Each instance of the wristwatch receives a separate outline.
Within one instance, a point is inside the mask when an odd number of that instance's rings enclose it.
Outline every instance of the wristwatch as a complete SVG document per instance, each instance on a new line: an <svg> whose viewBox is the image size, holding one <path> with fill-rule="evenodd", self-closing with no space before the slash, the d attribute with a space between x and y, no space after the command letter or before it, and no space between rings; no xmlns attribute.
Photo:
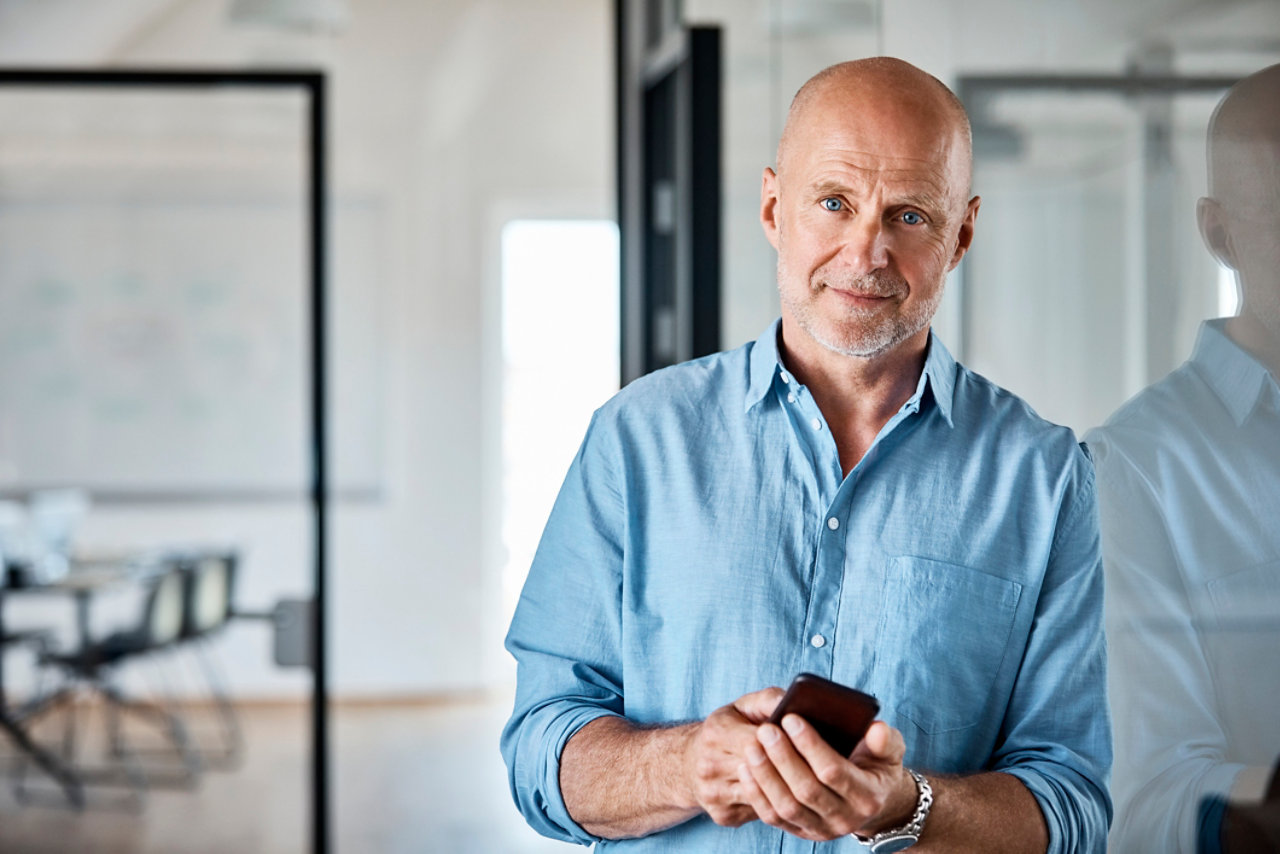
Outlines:
<svg viewBox="0 0 1280 854"><path fill-rule="evenodd" d="M854 837L873 854L889 854L907 849L915 845L918 841L933 801L932 787L922 775L911 769L907 769L916 784L918 795L916 808L910 820L903 826L878 833L871 838L855 833Z"/></svg>

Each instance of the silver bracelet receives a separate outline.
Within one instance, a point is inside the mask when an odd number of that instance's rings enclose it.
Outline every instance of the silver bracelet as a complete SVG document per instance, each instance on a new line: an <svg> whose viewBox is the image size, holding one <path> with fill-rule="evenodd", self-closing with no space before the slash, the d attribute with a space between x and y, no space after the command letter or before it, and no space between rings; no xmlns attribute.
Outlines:
<svg viewBox="0 0 1280 854"><path fill-rule="evenodd" d="M854 837L874 854L889 854L907 849L915 845L918 841L933 802L933 791L927 779L912 769L906 769L916 783L918 796L915 810L910 820L903 826L881 832L870 838L854 833Z"/></svg>

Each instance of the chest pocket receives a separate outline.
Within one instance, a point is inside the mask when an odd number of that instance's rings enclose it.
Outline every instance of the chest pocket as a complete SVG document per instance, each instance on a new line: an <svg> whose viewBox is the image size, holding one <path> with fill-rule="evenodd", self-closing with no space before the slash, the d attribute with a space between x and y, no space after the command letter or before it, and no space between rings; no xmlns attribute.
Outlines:
<svg viewBox="0 0 1280 854"><path fill-rule="evenodd" d="M1280 646L1280 561L1260 565L1210 581L1206 587L1213 612L1201 632L1201 638L1219 697L1219 709L1237 756L1245 760L1252 755L1274 754L1280 728L1275 712L1280 696L1276 651Z"/></svg>
<svg viewBox="0 0 1280 854"><path fill-rule="evenodd" d="M1221 631L1266 629L1275 630L1280 623L1280 560L1262 564L1209 581L1206 586L1213 609L1213 624Z"/></svg>
<svg viewBox="0 0 1280 854"><path fill-rule="evenodd" d="M916 557L896 557L890 563L876 645L877 683L883 687L888 703L926 734L937 735L969 728L989 714L1002 714L1006 697L991 689L1006 655L1022 588L1021 584L960 565Z"/></svg>

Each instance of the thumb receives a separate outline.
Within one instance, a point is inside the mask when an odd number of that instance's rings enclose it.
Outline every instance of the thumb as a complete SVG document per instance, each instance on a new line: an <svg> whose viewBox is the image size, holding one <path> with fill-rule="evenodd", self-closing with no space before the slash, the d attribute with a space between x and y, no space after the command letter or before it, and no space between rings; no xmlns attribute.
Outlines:
<svg viewBox="0 0 1280 854"><path fill-rule="evenodd" d="M785 693L780 687L773 686L742 696L733 705L745 718L754 723L762 723L770 717Z"/></svg>
<svg viewBox="0 0 1280 854"><path fill-rule="evenodd" d="M854 758L860 756L879 763L900 764L905 756L905 742L900 732L883 721L875 721L870 726L854 754Z"/></svg>

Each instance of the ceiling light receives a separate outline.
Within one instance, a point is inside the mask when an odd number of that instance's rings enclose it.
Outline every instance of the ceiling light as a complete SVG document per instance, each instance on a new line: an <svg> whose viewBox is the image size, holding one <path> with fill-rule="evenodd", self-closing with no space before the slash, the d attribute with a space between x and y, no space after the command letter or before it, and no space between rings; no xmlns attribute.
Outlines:
<svg viewBox="0 0 1280 854"><path fill-rule="evenodd" d="M231 0L228 16L233 24L251 26L269 26L287 29L314 31L337 31L345 25L349 17L349 10L346 0Z"/></svg>

